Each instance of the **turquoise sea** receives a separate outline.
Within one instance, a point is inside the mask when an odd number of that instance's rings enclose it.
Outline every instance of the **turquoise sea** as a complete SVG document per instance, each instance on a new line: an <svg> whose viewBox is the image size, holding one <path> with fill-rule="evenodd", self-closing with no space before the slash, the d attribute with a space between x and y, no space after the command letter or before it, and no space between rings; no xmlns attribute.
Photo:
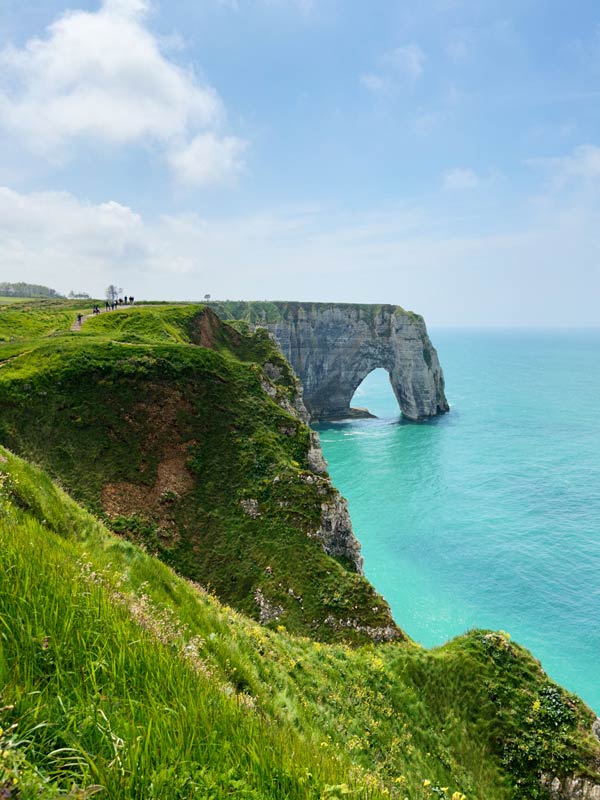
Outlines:
<svg viewBox="0 0 600 800"><path fill-rule="evenodd" d="M360 386L352 403L367 407L380 418L319 425L322 445L335 486L348 498L354 529L362 544L366 575L391 605L396 621L417 641L432 647L474 626L504 630L538 656L550 676L578 694L600 713L600 330L432 330L430 334L443 366L451 413L422 425L402 421L386 373L377 369Z"/></svg>

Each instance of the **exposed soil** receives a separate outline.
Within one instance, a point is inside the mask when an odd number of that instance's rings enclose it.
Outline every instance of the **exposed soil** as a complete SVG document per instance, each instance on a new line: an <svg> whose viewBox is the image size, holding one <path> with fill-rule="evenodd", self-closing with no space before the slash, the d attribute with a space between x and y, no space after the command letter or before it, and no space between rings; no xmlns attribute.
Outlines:
<svg viewBox="0 0 600 800"><path fill-rule="evenodd" d="M209 308L194 319L191 336L191 340L193 344L210 349L215 349L218 342L219 333L222 337L223 327L223 323ZM227 332L233 344L236 345L240 343L242 337L233 328L229 328Z"/></svg>
<svg viewBox="0 0 600 800"><path fill-rule="evenodd" d="M145 516L157 516L164 525L169 523L168 507L171 501L175 500L188 493L193 487L193 478L186 465L187 459L187 448L192 442L179 444L173 453L158 464L156 481L152 487L130 483L113 483L105 484L102 490L102 505L107 514L113 516L140 513Z"/></svg>
<svg viewBox="0 0 600 800"><path fill-rule="evenodd" d="M187 467L188 448L196 442L189 439L186 421L192 413L192 406L177 389L159 384L151 384L144 387L149 400L136 403L125 419L139 436L141 453L156 460L156 477L153 486L128 482L108 483L103 486L101 497L103 508L109 516L140 514L145 517L154 519L166 530L173 530L172 505L193 489L194 479ZM143 461L139 470L145 471L146 465Z"/></svg>

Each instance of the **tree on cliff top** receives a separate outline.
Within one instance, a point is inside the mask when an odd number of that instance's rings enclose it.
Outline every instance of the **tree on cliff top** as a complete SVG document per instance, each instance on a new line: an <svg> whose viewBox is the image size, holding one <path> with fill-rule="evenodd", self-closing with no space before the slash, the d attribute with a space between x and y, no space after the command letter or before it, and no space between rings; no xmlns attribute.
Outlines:
<svg viewBox="0 0 600 800"><path fill-rule="evenodd" d="M119 288L112 284L107 287L105 294L108 301L116 301L123 291L123 289Z"/></svg>

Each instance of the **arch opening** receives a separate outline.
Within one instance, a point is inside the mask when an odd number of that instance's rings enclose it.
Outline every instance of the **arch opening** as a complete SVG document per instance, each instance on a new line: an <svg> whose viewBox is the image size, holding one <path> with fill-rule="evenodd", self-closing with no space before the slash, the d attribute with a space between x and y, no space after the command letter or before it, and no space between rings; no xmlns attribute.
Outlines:
<svg viewBox="0 0 600 800"><path fill-rule="evenodd" d="M400 408L392 386L390 373L384 368L375 368L369 372L356 389L350 401L350 406L354 416L372 416L384 419L397 418L400 414Z"/></svg>

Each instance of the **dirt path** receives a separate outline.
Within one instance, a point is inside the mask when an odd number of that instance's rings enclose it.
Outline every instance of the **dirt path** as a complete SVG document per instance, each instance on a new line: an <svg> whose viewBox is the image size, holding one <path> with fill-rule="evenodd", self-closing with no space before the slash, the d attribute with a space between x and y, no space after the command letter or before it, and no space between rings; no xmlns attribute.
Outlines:
<svg viewBox="0 0 600 800"><path fill-rule="evenodd" d="M81 321L76 320L70 328L71 332L77 332L81 331L82 326L85 321L97 315L91 313L89 314L83 315ZM128 304L126 305L118 306L113 310L104 309L100 308L100 314L111 313L122 310L126 309L130 309L135 306ZM144 304L144 307L146 307L151 304Z"/></svg>

